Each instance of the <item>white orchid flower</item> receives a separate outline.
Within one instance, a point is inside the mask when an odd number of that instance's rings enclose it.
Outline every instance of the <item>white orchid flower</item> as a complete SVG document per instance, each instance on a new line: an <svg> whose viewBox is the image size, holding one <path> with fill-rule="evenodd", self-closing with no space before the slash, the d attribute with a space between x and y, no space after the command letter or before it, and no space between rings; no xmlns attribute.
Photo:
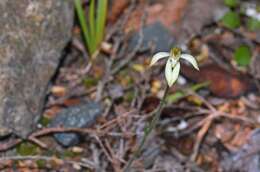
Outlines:
<svg viewBox="0 0 260 172"><path fill-rule="evenodd" d="M165 72L165 74L166 80L170 88L173 85L178 78L180 71L180 64L179 60L182 59L186 60L191 63L193 67L197 70L199 70L198 65L195 59L192 55L187 54L183 54L181 53L181 49L177 48L172 48L170 52L171 53L166 52L162 52L156 53L153 57L151 61L150 66L154 65L155 63L161 59L168 57L168 59L166 63Z"/></svg>

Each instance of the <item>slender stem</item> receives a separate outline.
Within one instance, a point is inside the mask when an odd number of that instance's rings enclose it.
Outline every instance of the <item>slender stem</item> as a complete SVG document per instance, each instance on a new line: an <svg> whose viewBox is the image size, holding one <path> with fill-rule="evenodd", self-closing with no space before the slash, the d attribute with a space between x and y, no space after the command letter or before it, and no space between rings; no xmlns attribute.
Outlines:
<svg viewBox="0 0 260 172"><path fill-rule="evenodd" d="M134 160L138 158L139 154L140 155L143 148L148 137L151 132L156 126L156 125L160 118L160 115L164 106L167 93L169 89L169 88L168 84L165 89L163 97L160 102L160 103L157 108L155 112L155 115L152 120L148 125L149 126L145 128L144 135L138 148L134 153L132 157L128 162L125 167L123 171L126 172L128 172L129 171L132 164Z"/></svg>

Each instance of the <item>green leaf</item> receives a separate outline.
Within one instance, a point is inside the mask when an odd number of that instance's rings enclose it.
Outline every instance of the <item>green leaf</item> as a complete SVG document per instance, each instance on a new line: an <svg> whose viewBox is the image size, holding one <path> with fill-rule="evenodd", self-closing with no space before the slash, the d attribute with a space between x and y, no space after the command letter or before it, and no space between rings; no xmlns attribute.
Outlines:
<svg viewBox="0 0 260 172"><path fill-rule="evenodd" d="M234 29L239 27L240 25L240 18L238 14L232 11L230 11L226 13L221 20L221 21L223 24L225 26L230 29Z"/></svg>
<svg viewBox="0 0 260 172"><path fill-rule="evenodd" d="M16 150L17 150L17 153L22 156L36 155L37 153L37 146L27 142L26 142L19 144Z"/></svg>
<svg viewBox="0 0 260 172"><path fill-rule="evenodd" d="M104 35L104 31L106 22L107 8L108 1L106 0L99 0L98 2L97 13L96 26L96 30L97 36L96 34L97 44L100 44L102 40Z"/></svg>
<svg viewBox="0 0 260 172"><path fill-rule="evenodd" d="M132 100L133 100L135 96L135 92L132 90L130 91L128 91L125 95L124 99L128 102L132 102Z"/></svg>
<svg viewBox="0 0 260 172"><path fill-rule="evenodd" d="M173 94L168 95L166 98L167 103L169 104L178 102L179 100L187 96L187 94L185 90L183 91L177 91ZM210 84L210 82L204 82L196 84L195 84L190 87L190 89L194 91L195 92L201 89L209 86Z"/></svg>
<svg viewBox="0 0 260 172"><path fill-rule="evenodd" d="M93 41L91 42L94 46L95 44L95 49L97 49L96 45L96 41L95 36L96 38L95 22L95 0L90 0L89 13L89 22L90 30L90 34L92 38L91 40Z"/></svg>
<svg viewBox="0 0 260 172"><path fill-rule="evenodd" d="M247 22L247 28L251 31L255 31L260 30L260 21L254 18L250 17Z"/></svg>
<svg viewBox="0 0 260 172"><path fill-rule="evenodd" d="M108 1L106 0L99 0L97 4L97 8L95 7L96 5L96 0L90 0L90 4L88 13L88 17L86 20L86 15L82 6L81 0L74 0L74 2L77 14L81 28L83 36L88 52L91 57L95 57L93 55L96 53L103 39L104 35L106 21L107 11Z"/></svg>
<svg viewBox="0 0 260 172"><path fill-rule="evenodd" d="M83 81L84 84L86 88L89 88L97 84L98 83L98 79L91 77L85 77Z"/></svg>
<svg viewBox="0 0 260 172"><path fill-rule="evenodd" d="M47 117L43 115L40 119L39 123L43 126L46 127L48 127L46 126L50 123L50 119Z"/></svg>
<svg viewBox="0 0 260 172"><path fill-rule="evenodd" d="M63 157L61 158L75 158L78 154L74 152L73 152L70 150L65 150L63 151L61 156Z"/></svg>
<svg viewBox="0 0 260 172"><path fill-rule="evenodd" d="M166 98L167 103L171 104L174 103L178 102L179 100L186 96L186 94L185 93L181 91L178 91L173 94L168 95Z"/></svg>
<svg viewBox="0 0 260 172"><path fill-rule="evenodd" d="M197 91L201 89L209 86L210 84L210 82L208 81L200 83L197 84L194 84L191 88L192 90L196 92Z"/></svg>
<svg viewBox="0 0 260 172"><path fill-rule="evenodd" d="M236 0L224 0L225 5L231 7L236 7L238 5L238 1Z"/></svg>
<svg viewBox="0 0 260 172"><path fill-rule="evenodd" d="M234 54L235 60L236 61L238 65L242 66L246 66L249 65L251 57L251 52L249 47L245 45L242 45L236 49Z"/></svg>
<svg viewBox="0 0 260 172"><path fill-rule="evenodd" d="M95 51L93 45L95 44L92 44L91 36L89 35L91 35L87 25L85 14L83 8L81 4L81 0L75 0L74 2L77 14L79 21L82 31L83 35L86 45L87 48L90 54L92 55L94 52Z"/></svg>
<svg viewBox="0 0 260 172"><path fill-rule="evenodd" d="M39 169L40 168L45 168L47 163L45 160L42 160L40 159L36 161L36 163Z"/></svg>
<svg viewBox="0 0 260 172"><path fill-rule="evenodd" d="M256 9L257 12L260 12L260 4L257 4Z"/></svg>

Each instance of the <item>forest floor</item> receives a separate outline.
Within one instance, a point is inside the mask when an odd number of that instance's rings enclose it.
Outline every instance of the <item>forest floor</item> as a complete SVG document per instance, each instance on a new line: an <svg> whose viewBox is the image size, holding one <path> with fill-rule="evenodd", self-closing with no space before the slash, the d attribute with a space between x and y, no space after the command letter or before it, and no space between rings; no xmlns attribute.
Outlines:
<svg viewBox="0 0 260 172"><path fill-rule="evenodd" d="M152 117L154 111L160 102L166 83L164 77L164 61L152 69L149 65L152 55L160 51L168 51L174 46L179 46L186 52L195 56L199 63L200 71L196 71L186 64L182 63L180 76L176 84L171 88L166 100L166 104L156 128L149 137L141 156L133 163L133 171L161 172L216 171L246 171L255 172L260 171L260 133L258 129L260 125L260 55L260 34L259 19L255 19L246 11L255 7L257 1L239 2L229 6L220 0L190 0L158 0L144 1L118 0L110 5L107 23L106 36L99 53L93 61L89 61L80 33L80 27L75 23L72 42L67 48L57 74L49 91L44 113L39 125L39 129L30 136L28 141L14 139L7 143L0 145L1 150L16 151L16 156L7 154L6 158L0 158L0 171L75 171L120 172L136 150L143 135L146 124ZM50 127L49 123L63 110L82 104L96 101L102 108L102 114L91 121L91 125L87 128L70 128ZM62 132L73 132L80 135L80 140L65 147L55 141L53 135Z"/></svg>

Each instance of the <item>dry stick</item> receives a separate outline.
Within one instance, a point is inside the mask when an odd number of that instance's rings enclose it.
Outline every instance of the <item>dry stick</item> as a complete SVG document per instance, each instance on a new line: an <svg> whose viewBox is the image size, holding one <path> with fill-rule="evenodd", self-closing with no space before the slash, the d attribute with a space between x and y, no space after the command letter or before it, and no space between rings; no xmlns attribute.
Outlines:
<svg viewBox="0 0 260 172"><path fill-rule="evenodd" d="M44 143L40 141L40 140L35 137L29 136L28 141L29 141L39 146L44 149L47 149L49 147Z"/></svg>
<svg viewBox="0 0 260 172"><path fill-rule="evenodd" d="M191 93L196 96L209 108L212 113L207 117L206 118L204 123L197 136L197 140L196 140L194 148L193 147L193 152L190 158L193 162L195 161L199 152L200 147L202 142L205 137L206 133L207 133L209 128L210 128L212 123L213 123L214 118L217 114L217 111L213 105L209 103L206 99L194 92Z"/></svg>
<svg viewBox="0 0 260 172"><path fill-rule="evenodd" d="M132 52L114 68L114 70L111 70L113 63L114 58L111 58L111 61L109 61L107 67L108 71L106 72L105 76L99 83L97 88L96 99L97 102L101 100L102 97L101 96L103 91L106 84L111 81L110 76L116 75L121 69L128 65L130 61L132 61L138 52L141 48L143 41L143 28L146 17L146 13L145 13L142 18L141 27L139 34L139 39L137 44Z"/></svg>
<svg viewBox="0 0 260 172"><path fill-rule="evenodd" d="M14 147L18 144L22 142L24 140L20 139L11 139L11 140L5 143L1 143L0 146L0 152L2 152L10 149Z"/></svg>
<svg viewBox="0 0 260 172"><path fill-rule="evenodd" d="M137 0L131 0L131 4L127 11L126 10L126 14L121 18L120 18L113 28L110 30L106 36L105 40L108 41L110 39L111 39L112 36L119 31L123 30L123 28L126 24L130 16L134 10L137 4Z"/></svg>
<svg viewBox="0 0 260 172"><path fill-rule="evenodd" d="M65 163L72 165L78 165L85 168L92 169L93 169L93 168L92 164L89 164L85 162L83 163L84 162L80 162L69 160L65 160L54 157L42 156L7 156L5 157L0 157L0 164L5 161L12 160L43 160L48 161L59 160Z"/></svg>
<svg viewBox="0 0 260 172"><path fill-rule="evenodd" d="M91 129L83 128L66 128L60 127L57 127L53 128L46 128L38 131L32 134L30 137L38 137L51 134L56 133L62 133L75 132L89 134L94 134L101 135L105 134L103 133L102 132Z"/></svg>
<svg viewBox="0 0 260 172"><path fill-rule="evenodd" d="M240 118L236 117L236 118L230 116L222 112L220 112L209 102L206 99L194 92L191 93L196 96L201 100L203 101L203 102L208 108L209 109L208 112L210 115L204 119L204 120L200 122L202 126L202 127L199 132L197 136L197 139L194 147L193 152L190 158L192 160L190 161L195 161L198 155L201 144L207 133L212 124L217 117L225 117L227 118L240 120L245 121L252 124L252 122L251 121L244 118ZM207 111L208 110L204 111L207 112Z"/></svg>
<svg viewBox="0 0 260 172"><path fill-rule="evenodd" d="M36 138L39 137L40 137L51 134L69 132L74 132L88 134L93 134L97 135L102 136L106 134L110 135L107 130L109 130L112 126L118 119L119 121L128 116L129 114L134 112L135 111L130 111L106 123L98 129L97 130L85 128L66 128L60 127L48 128L44 128L41 130L37 131L33 133L28 137L28 141L30 141L38 145L43 148L47 147L46 145ZM23 141L25 141L19 138L17 139L13 139L9 141L4 143L0 143L0 152L2 152L10 149L14 147Z"/></svg>
<svg viewBox="0 0 260 172"><path fill-rule="evenodd" d="M112 158L112 163L111 161L114 171L117 172L121 172L120 163L121 159L120 161L120 158L117 157L112 148L107 139L105 139L104 142L105 142L105 146L106 146Z"/></svg>
<svg viewBox="0 0 260 172"><path fill-rule="evenodd" d="M107 41L116 33L120 32L122 30L129 18L132 13L131 13L135 8L137 3L136 0L132 0L131 3L131 5L126 13L126 15L121 19L115 25L110 31L107 35L105 39ZM101 81L104 83L100 83L98 87L91 88L91 89L86 92L85 91L79 96L83 96L91 93L97 90L98 90L96 101L98 101L101 99L101 95L103 91L104 87L108 82L113 81L111 80L113 79L109 78L104 81ZM53 105L59 104L63 104L63 102L67 99L72 97L76 95L74 94L76 93L71 92L73 93L68 93L70 94L57 100L53 103L47 106L48 107L52 106ZM116 46L113 51L114 51L112 55L113 56L115 56L115 50L116 52L119 48L119 45L116 45ZM115 57L110 58L112 59L115 60ZM120 42L122 42L121 38L119 41ZM79 97L77 94L76 96Z"/></svg>
<svg viewBox="0 0 260 172"><path fill-rule="evenodd" d="M197 140L194 146L194 149L192 154L190 158L191 160L191 161L195 162L198 154L199 153L199 149L202 142L206 135L206 134L208 131L210 127L213 122L214 118L212 118L211 114L208 119L202 127L199 132L197 136Z"/></svg>
<svg viewBox="0 0 260 172"><path fill-rule="evenodd" d="M141 48L141 47L143 43L144 36L143 33L143 29L147 15L146 11L142 17L141 22L141 26L139 34L139 39L136 46L135 47L133 51L131 51L131 52L127 57L127 58L119 63L118 66L115 67L114 70L111 71L111 74L114 75L116 74L123 68L128 64L129 64L130 61L134 59L135 56Z"/></svg>
<svg viewBox="0 0 260 172"><path fill-rule="evenodd" d="M148 137L151 132L155 127L157 123L160 118L160 115L164 106L166 97L167 94L169 89L168 84L165 89L163 97L155 113L155 115L152 120L151 123L148 124L149 126L145 128L144 135L138 148L134 153L132 157L128 162L125 167L123 171L126 172L128 172L129 171L132 164L135 159L137 159L141 152Z"/></svg>
<svg viewBox="0 0 260 172"><path fill-rule="evenodd" d="M101 148L108 159L111 163L113 163L113 159L112 158L104 146L102 142L99 137L95 135L96 136L94 136L98 143Z"/></svg>
<svg viewBox="0 0 260 172"><path fill-rule="evenodd" d="M98 84L96 93L96 97L95 101L99 102L102 98L102 94L106 84L110 82L111 80L111 75L114 75L111 71L112 66L116 57L117 52L119 49L122 40L120 37L116 42L115 46L114 46L112 55L106 65L106 70L105 75L102 79ZM105 39L105 40L109 40L116 32L120 32L124 29L123 28L128 20L132 11L133 11L136 5L136 0L132 0L131 7L130 5L129 9L124 17L120 20L119 21L111 31L110 31Z"/></svg>

